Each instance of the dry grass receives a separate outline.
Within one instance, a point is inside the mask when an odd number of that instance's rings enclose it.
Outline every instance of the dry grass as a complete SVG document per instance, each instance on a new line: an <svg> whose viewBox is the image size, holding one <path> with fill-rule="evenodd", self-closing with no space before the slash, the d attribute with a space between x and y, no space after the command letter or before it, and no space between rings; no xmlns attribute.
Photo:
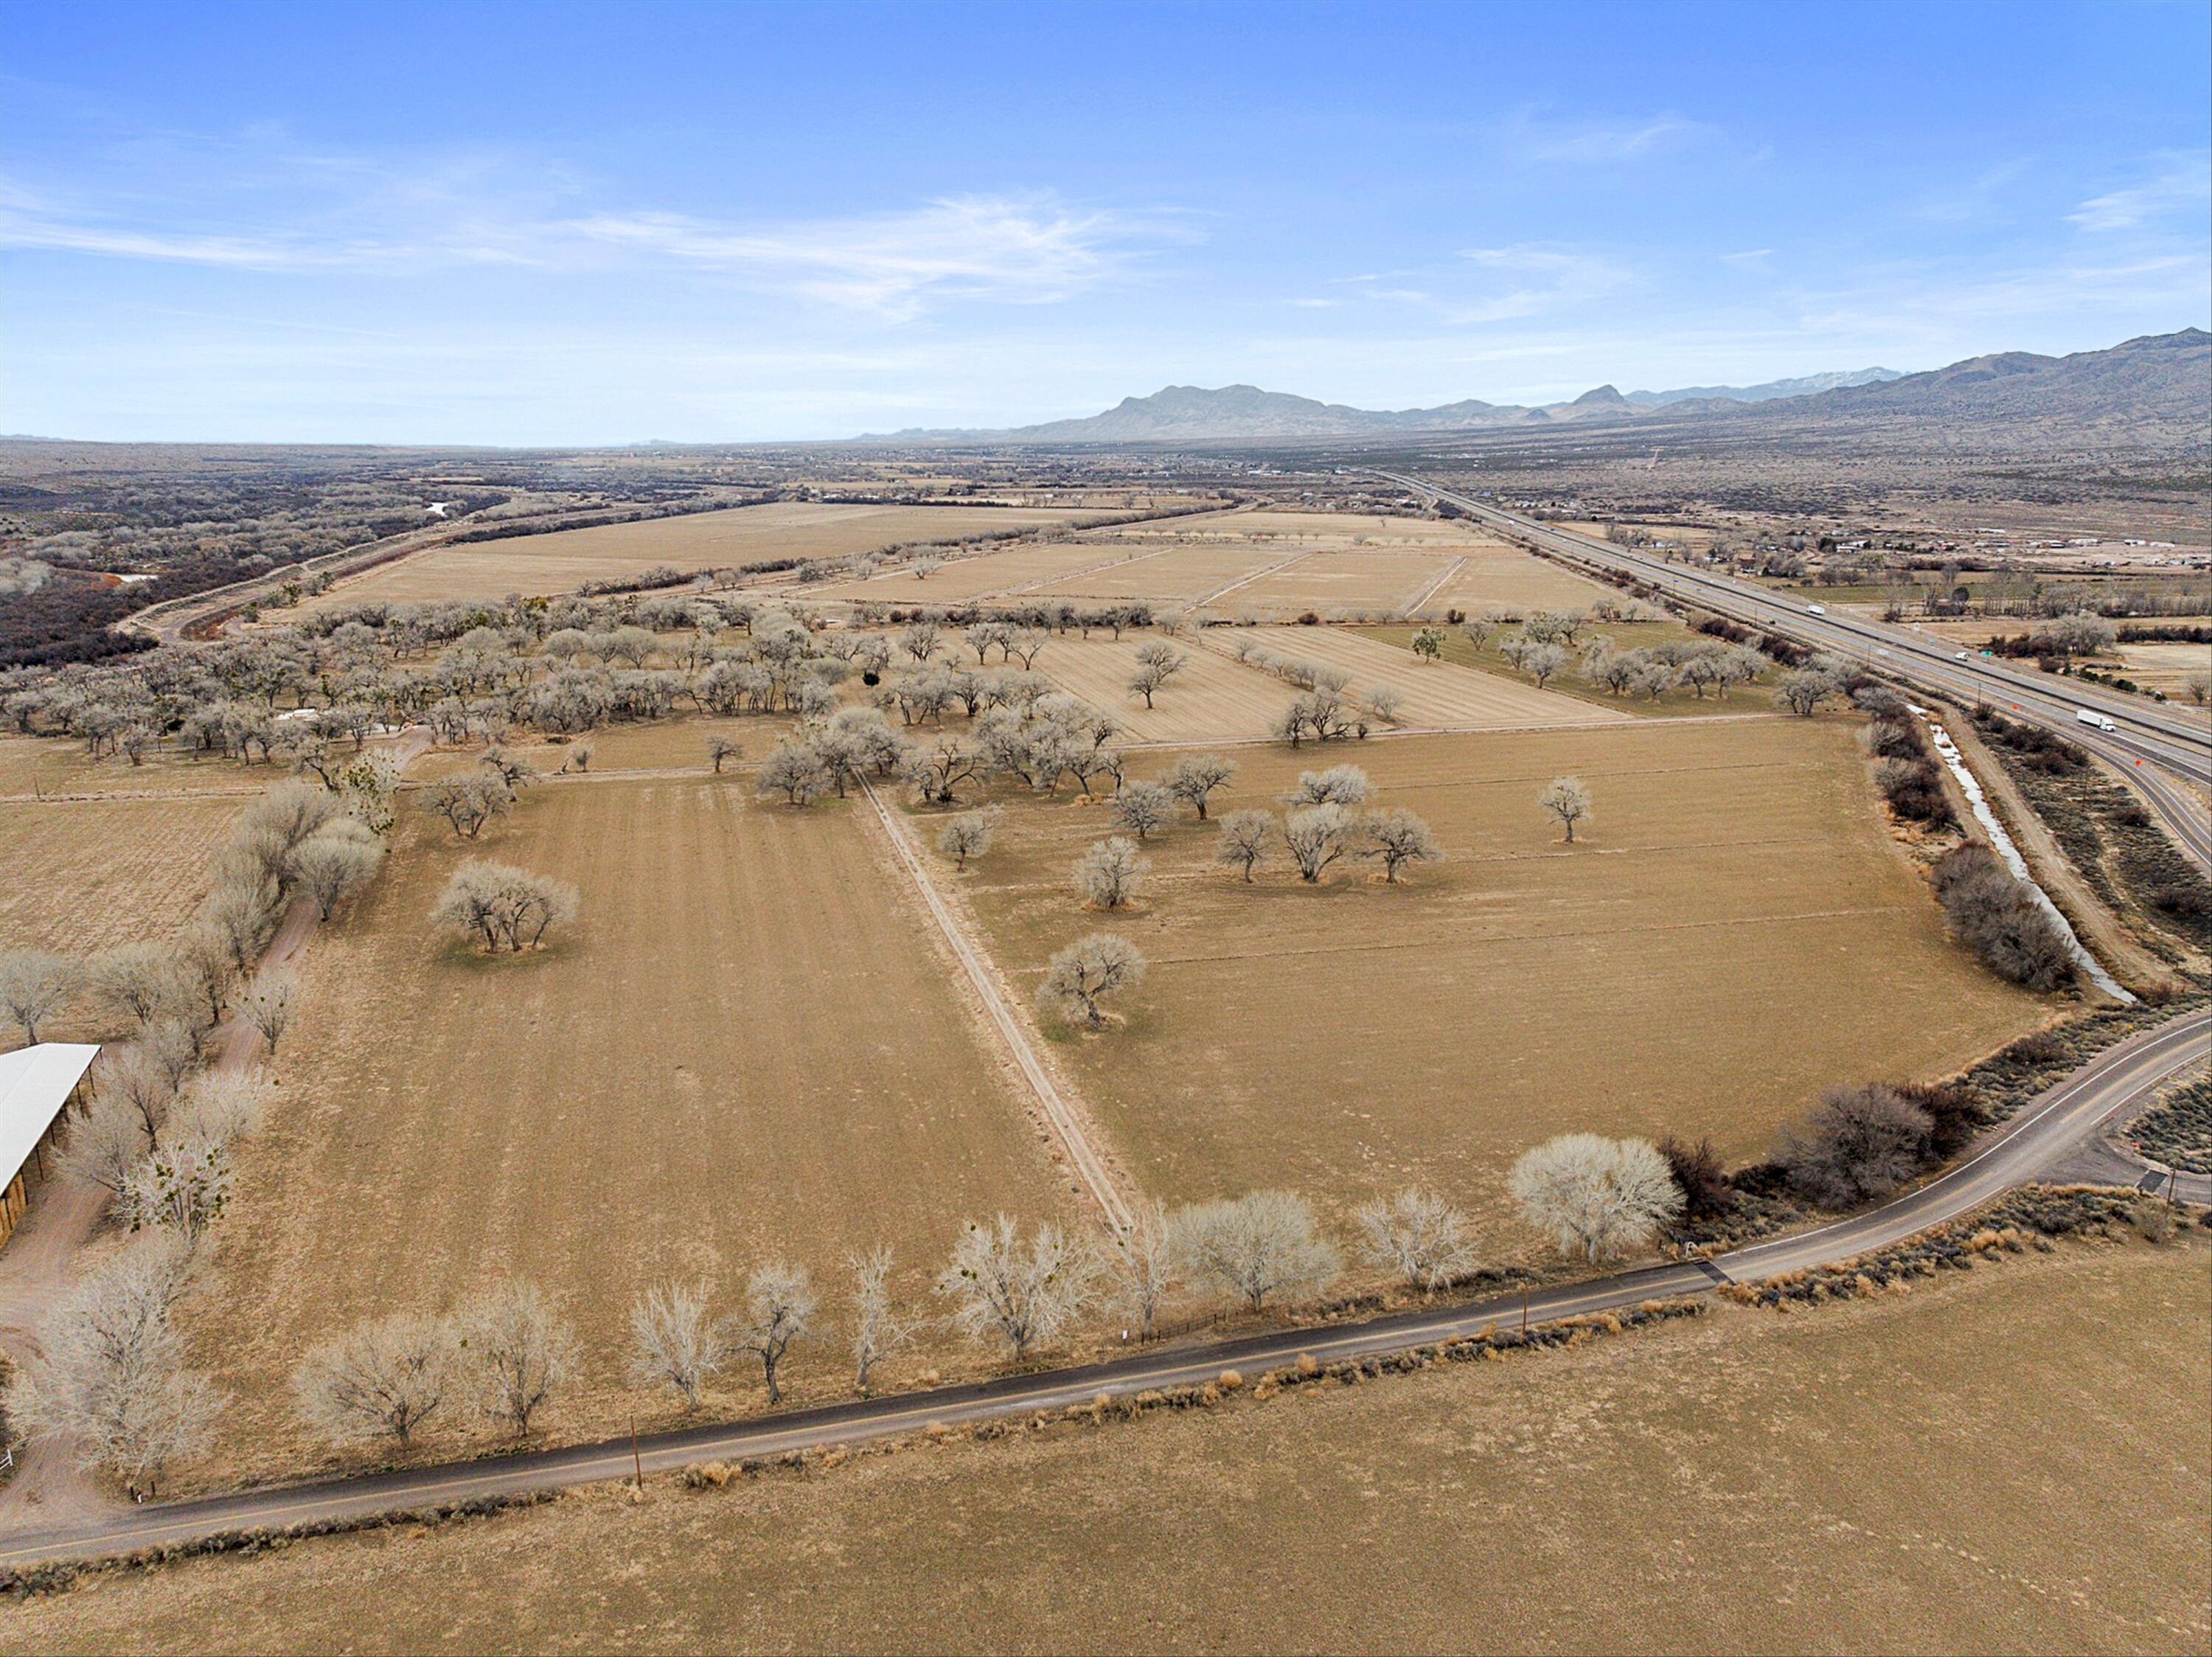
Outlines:
<svg viewBox="0 0 2212 1657"><path fill-rule="evenodd" d="M234 1217L222 1227L210 1289L189 1303L193 1345L237 1397L210 1477L289 1472L314 1461L293 1422L285 1379L309 1344L358 1319L398 1309L433 1309L502 1270L532 1277L570 1311L593 1354L583 1390L553 1426L565 1435L616 1430L638 1400L620 1384L628 1304L661 1277L709 1280L726 1306L749 1264L787 1253L842 1294L842 1258L879 1240L896 1247L912 1292L969 1215L1056 1212L1065 1190L953 991L949 972L860 807L828 803L802 814L756 804L745 777L552 783L473 847L410 810L379 886L310 951L306 1002L281 1067L285 1102L246 1147ZM475 851L572 880L582 891L581 922L549 953L490 960L431 936L423 920L451 868ZM839 1380L842 1362L819 1348L799 1372L808 1386Z"/></svg>
<svg viewBox="0 0 2212 1657"><path fill-rule="evenodd" d="M978 533L1065 523L1082 515L1078 509L860 505L821 503L781 503L493 541L447 545L370 570L302 607L312 610L369 600L402 601L553 594L572 590L586 581L630 578L659 564L690 571L776 558L836 557L910 541L948 539Z"/></svg>
<svg viewBox="0 0 2212 1657"><path fill-rule="evenodd" d="M1034 593L1067 576L1101 564L1142 554L1126 547L1087 540L1023 545L952 561L927 577L918 576L909 566L895 567L860 581L822 584L803 589L805 596L869 600L891 604L950 604L981 597L997 597Z"/></svg>
<svg viewBox="0 0 2212 1657"><path fill-rule="evenodd" d="M77 954L138 940L165 941L180 930L211 885L212 858L252 790L239 795L91 799L9 803L0 817L0 947L35 947Z"/></svg>
<svg viewBox="0 0 2212 1657"><path fill-rule="evenodd" d="M1126 688L1137 667L1135 652L1151 636L1133 632L1117 642L1102 634L1085 641L1071 636L1048 643L1037 658L1035 670L1069 692L1121 719L1128 741L1153 742L1250 740L1263 738L1295 693L1291 686L1206 648L1188 642L1179 646L1188 657L1184 667L1155 693L1155 706L1150 710Z"/></svg>
<svg viewBox="0 0 2212 1657"><path fill-rule="evenodd" d="M1924 884L1889 840L1849 722L1638 722L1611 728L1237 750L1244 768L1214 809L1272 805L1300 769L1351 759L1370 770L1386 803L1425 817L1449 857L1393 889L1347 860L1319 887L1303 886L1279 855L1252 887L1212 863L1213 832L1188 822L1152 839L1153 882L1141 911L1106 919L1079 909L1069 888L1070 860L1110 828L1104 807L1014 799L998 844L965 885L1002 966L1025 989L1054 948L1104 924L1131 937L1152 963L1124 1030L1066 1041L1060 1054L1141 1184L1173 1200L1289 1184L1335 1210L1411 1182L1431 1183L1472 1205L1494 1233L1522 1246L1506 1216L1501 1176L1521 1149L1562 1129L1711 1136L1730 1158L1762 1153L1774 1129L1832 1081L1937 1073L1995 1047L2043 1018L2046 1004L1993 978L1946 939ZM1547 778L1578 772L1595 793L1598 819L1571 849L1534 802Z"/></svg>
<svg viewBox="0 0 2212 1657"><path fill-rule="evenodd" d="M283 767L165 751L149 754L136 767L123 755L88 756L82 742L51 737L0 736L0 798L67 795L131 796L146 795L175 795L182 794L251 795L287 774Z"/></svg>
<svg viewBox="0 0 2212 1657"><path fill-rule="evenodd" d="M1404 695L1400 722L1416 728L1486 730L1557 725L1626 722L1635 716L1620 706L1595 706L1529 682L1444 661L1425 665L1407 649L1370 634L1338 628L1258 629L1249 634L1262 648L1283 657L1337 667L1352 676L1348 689L1355 697L1377 685L1393 686Z"/></svg>
<svg viewBox="0 0 2212 1657"><path fill-rule="evenodd" d="M2117 647L2124 674L2147 691L2159 691L2177 700L2185 698L2187 680L2212 672L2212 646L2186 643L2134 643Z"/></svg>
<svg viewBox="0 0 2212 1657"><path fill-rule="evenodd" d="M1986 1268L1913 1293L1786 1318L1740 1309L1543 1355L1285 1393L1273 1401L866 1459L822 1475L690 1493L658 1483L638 1507L606 1490L443 1530L381 1532L89 1581L0 1618L0 1648L27 1652L261 1650L1263 1651L1301 1650L1687 1652L2202 1651L2212 1636L2212 1502L2203 1475L2204 1355L2212 1331L2204 1249L2086 1248Z"/></svg>

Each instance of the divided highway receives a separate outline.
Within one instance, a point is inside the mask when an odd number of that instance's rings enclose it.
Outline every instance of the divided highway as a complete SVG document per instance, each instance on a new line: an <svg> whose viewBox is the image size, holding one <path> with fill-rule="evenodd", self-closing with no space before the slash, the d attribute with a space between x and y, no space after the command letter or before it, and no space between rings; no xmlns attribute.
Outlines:
<svg viewBox="0 0 2212 1657"><path fill-rule="evenodd" d="M142 1507L73 1526L19 1533L0 1544L0 1565L18 1568L45 1561L119 1553L238 1531L349 1520L390 1512L622 1479L637 1468L663 1473L695 1462L769 1457L1000 1416L1060 1410L1098 1398L1207 1382L1230 1367L1255 1372L1295 1363L1304 1355L1321 1362L1382 1355L1468 1337L1525 1316L1539 1322L1633 1306L1647 1299L1705 1293L1725 1281L1747 1281L1850 1258L1955 1218L2045 1170L2212 1046L2212 1011L2197 1011L2139 1034L2095 1058L2039 1097L1951 1171L1881 1208L1824 1227L1748 1246L1711 1260L1668 1263L1533 1294L1412 1310L1356 1324L1270 1331L965 1386L792 1411L629 1441L617 1441ZM2202 1202L2212 1194L2193 1185L2183 1194Z"/></svg>
<svg viewBox="0 0 2212 1657"><path fill-rule="evenodd" d="M1632 576L1733 620L1783 633L1956 700L1989 703L2024 721L2058 733L2125 771L2189 856L2212 868L2212 818L2202 791L2212 787L2212 716L2148 706L2134 698L2082 681L2022 673L1999 660L1970 654L1960 661L1960 646L1905 627L1810 610L1805 602L1731 576L1689 568L1525 518L1413 476L1382 472L1388 479L1460 509L1507 537L1568 560ZM2111 717L2117 729L2108 734L2078 721L2083 707Z"/></svg>

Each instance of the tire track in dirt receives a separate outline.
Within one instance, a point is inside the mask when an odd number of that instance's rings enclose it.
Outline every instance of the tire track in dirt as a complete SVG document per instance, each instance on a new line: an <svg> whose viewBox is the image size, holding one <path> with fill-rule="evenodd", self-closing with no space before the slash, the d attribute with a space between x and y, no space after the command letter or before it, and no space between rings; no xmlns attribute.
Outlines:
<svg viewBox="0 0 2212 1657"><path fill-rule="evenodd" d="M1118 1232L1130 1228L1134 1213L1106 1161L1091 1140L1085 1113L1059 1088L1006 1000L985 950L936 888L908 835L871 784L863 779L863 789L899 862L917 888L930 915L961 965L999 1037L1010 1053L1075 1170L1111 1228Z"/></svg>
<svg viewBox="0 0 2212 1657"><path fill-rule="evenodd" d="M1444 570L1398 612L1401 618L1410 619L1418 614L1427 603L1471 561L1468 556L1462 555L1452 561Z"/></svg>

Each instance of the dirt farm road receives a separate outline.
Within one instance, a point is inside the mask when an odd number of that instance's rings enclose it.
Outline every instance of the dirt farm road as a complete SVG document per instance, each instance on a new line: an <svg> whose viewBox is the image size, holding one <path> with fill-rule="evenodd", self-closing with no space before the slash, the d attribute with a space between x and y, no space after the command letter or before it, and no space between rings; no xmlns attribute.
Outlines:
<svg viewBox="0 0 2212 1657"><path fill-rule="evenodd" d="M1047 1411L1160 1387L1205 1383L1229 1368L1260 1371L1310 1356L1320 1362L1382 1355L1466 1337L1522 1316L1541 1322L1632 1306L1649 1298L1706 1293L1721 1282L1749 1280L1854 1258L1956 1217L2061 1161L2087 1136L2205 1052L2212 1039L2212 1010L2195 1012L2138 1034L2087 1063L2032 1101L1954 1169L1893 1202L1855 1217L1701 1261L1661 1264L1534 1294L1417 1309L1354 1324L1265 1331L1081 1366L654 1435L637 1445L638 1465L656 1473L699 1461L766 1457L997 1416ZM70 1526L18 1532L0 1545L0 1567L120 1553L220 1534L325 1522L626 1478L632 1473L632 1445L617 1441L145 1506Z"/></svg>

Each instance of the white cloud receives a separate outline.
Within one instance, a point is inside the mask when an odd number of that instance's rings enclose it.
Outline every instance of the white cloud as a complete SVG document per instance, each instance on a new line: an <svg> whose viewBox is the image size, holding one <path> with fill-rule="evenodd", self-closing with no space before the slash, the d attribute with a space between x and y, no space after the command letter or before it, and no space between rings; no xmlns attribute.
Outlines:
<svg viewBox="0 0 2212 1657"><path fill-rule="evenodd" d="M2212 152L2164 152L2150 158L2152 171L2138 183L2085 200L2068 217L2085 232L2106 233L2137 228L2173 214L2190 214L2201 230L2212 198Z"/></svg>
<svg viewBox="0 0 2212 1657"><path fill-rule="evenodd" d="M1711 137L1719 131L1714 125L1668 112L1624 124L1559 122L1524 110L1505 123L1502 132L1510 149L1523 161L1552 163L1609 164L1640 160Z"/></svg>

